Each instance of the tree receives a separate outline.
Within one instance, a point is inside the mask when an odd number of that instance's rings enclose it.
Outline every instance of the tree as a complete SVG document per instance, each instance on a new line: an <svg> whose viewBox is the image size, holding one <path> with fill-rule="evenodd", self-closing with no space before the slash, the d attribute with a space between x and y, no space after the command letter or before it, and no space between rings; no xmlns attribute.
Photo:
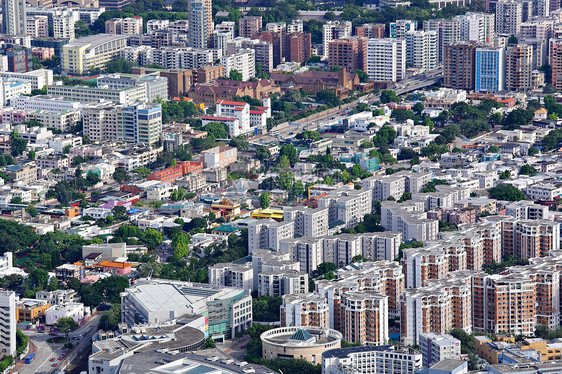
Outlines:
<svg viewBox="0 0 562 374"><path fill-rule="evenodd" d="M519 174L524 175L534 176L534 175L538 174L538 172L535 168L528 164L524 164L520 169Z"/></svg>
<svg viewBox="0 0 562 374"><path fill-rule="evenodd" d="M67 342L68 344L68 339L69 333L77 329L78 328L78 324L72 318L62 317L64 318L60 318L55 324L55 328L56 327L58 331L63 332L66 336Z"/></svg>
<svg viewBox="0 0 562 374"><path fill-rule="evenodd" d="M119 322L121 322L121 304L114 304L100 319L98 328L107 331L111 331L117 329Z"/></svg>
<svg viewBox="0 0 562 374"><path fill-rule="evenodd" d="M275 181L278 187L286 191L290 191L292 188L294 181L294 176L291 172L287 172L283 171L276 177Z"/></svg>
<svg viewBox="0 0 562 374"><path fill-rule="evenodd" d="M528 154L529 156L533 156L539 153L539 150L535 147L531 146L528 150Z"/></svg>
<svg viewBox="0 0 562 374"><path fill-rule="evenodd" d="M94 186L100 182L101 182L101 178L100 178L99 174L92 172L88 172L86 178L86 180L91 184L89 185Z"/></svg>
<svg viewBox="0 0 562 374"><path fill-rule="evenodd" d="M141 240L147 247L151 251L156 249L157 248L161 245L163 241L163 237L161 232L158 231L151 228L148 228L143 234Z"/></svg>
<svg viewBox="0 0 562 374"><path fill-rule="evenodd" d="M22 198L18 196L19 197L13 197L10 201L11 204L23 204L23 202Z"/></svg>
<svg viewBox="0 0 562 374"><path fill-rule="evenodd" d="M256 152L256 156L258 160L263 161L269 159L271 156L271 154L269 150L270 149L265 146L260 146L257 146L255 152Z"/></svg>
<svg viewBox="0 0 562 374"><path fill-rule="evenodd" d="M106 64L105 71L107 73L113 74L114 73L124 73L128 74L132 73L133 63L127 60L120 58L117 59Z"/></svg>
<svg viewBox="0 0 562 374"><path fill-rule="evenodd" d="M264 322L274 322L280 320L280 307L282 303L282 298L278 296L269 296L265 295L267 296L262 296L252 299L252 307L254 320Z"/></svg>
<svg viewBox="0 0 562 374"><path fill-rule="evenodd" d="M265 209L269 207L271 203L270 195L269 192L264 192L260 195L259 199L260 201L260 205L262 209Z"/></svg>
<svg viewBox="0 0 562 374"><path fill-rule="evenodd" d="M335 107L341 104L341 101L340 101L335 93L329 90L320 90L316 95L316 100L325 104L331 107Z"/></svg>
<svg viewBox="0 0 562 374"><path fill-rule="evenodd" d="M279 154L280 157L285 156L287 157L291 164L295 163L297 160L297 151L296 149L293 145L287 144L281 147Z"/></svg>
<svg viewBox="0 0 562 374"><path fill-rule="evenodd" d="M290 162L287 156L283 155L281 156L280 156L278 160L278 164L279 168L284 169L286 169L290 167Z"/></svg>
<svg viewBox="0 0 562 374"><path fill-rule="evenodd" d="M33 160L35 160L36 156L36 152L34 150L30 150L27 155L28 159Z"/></svg>
<svg viewBox="0 0 562 374"><path fill-rule="evenodd" d="M294 196L299 197L303 194L305 189L303 183L300 181L295 181L293 185L293 189L292 192Z"/></svg>
<svg viewBox="0 0 562 374"><path fill-rule="evenodd" d="M364 71L359 69L355 70L353 70L352 73L354 73L358 75L360 82L365 83L369 82L369 78L368 74Z"/></svg>
<svg viewBox="0 0 562 374"><path fill-rule="evenodd" d="M126 168L119 167L117 168L116 168L114 173L113 174L113 179L120 184L125 182L129 180L131 178L125 169Z"/></svg>
<svg viewBox="0 0 562 374"><path fill-rule="evenodd" d="M508 39L508 45L514 45L518 44L518 40L516 36L515 35L511 35Z"/></svg>
<svg viewBox="0 0 562 374"><path fill-rule="evenodd" d="M500 184L496 186L489 189L488 190L490 197L498 200L515 201L525 200L525 195L517 188L510 185L504 184Z"/></svg>
<svg viewBox="0 0 562 374"><path fill-rule="evenodd" d="M26 209L27 213L32 217L36 217L38 213L36 208L35 207L35 206L30 204Z"/></svg>
<svg viewBox="0 0 562 374"><path fill-rule="evenodd" d="M501 180L510 179L511 175L511 171L509 170L505 170L501 172L499 177Z"/></svg>
<svg viewBox="0 0 562 374"><path fill-rule="evenodd" d="M229 131L227 125L223 123L217 122L209 122L204 128L205 131L207 131L208 135L214 139L228 139L229 137Z"/></svg>
<svg viewBox="0 0 562 374"><path fill-rule="evenodd" d="M189 253L189 246L190 238L186 233L182 231L175 236L172 241L172 245L171 245L175 258L181 258L186 257Z"/></svg>
<svg viewBox="0 0 562 374"><path fill-rule="evenodd" d="M498 146L493 145L488 148L488 152L493 153L498 153L500 150Z"/></svg>
<svg viewBox="0 0 562 374"><path fill-rule="evenodd" d="M249 149L249 144L246 138L242 136L237 136L239 137L232 138L229 143L229 146L237 148L238 150L245 151Z"/></svg>
<svg viewBox="0 0 562 374"><path fill-rule="evenodd" d="M231 69L229 73L229 80L239 81L243 81L243 75L238 70L234 69Z"/></svg>
<svg viewBox="0 0 562 374"><path fill-rule="evenodd" d="M401 100L399 96L397 96L395 92L391 90L384 90L381 92L380 99L381 103L387 103L394 102L399 103Z"/></svg>
<svg viewBox="0 0 562 374"><path fill-rule="evenodd" d="M145 178L153 172L149 169L145 167L139 167L135 169L134 168L133 173L137 174L140 177Z"/></svg>
<svg viewBox="0 0 562 374"><path fill-rule="evenodd" d="M14 130L11 134L11 155L15 157L21 155L25 150L27 145L27 141L19 137L19 136L18 132Z"/></svg>
<svg viewBox="0 0 562 374"><path fill-rule="evenodd" d="M419 115L424 109L424 104L420 102L417 102L412 108L413 111Z"/></svg>

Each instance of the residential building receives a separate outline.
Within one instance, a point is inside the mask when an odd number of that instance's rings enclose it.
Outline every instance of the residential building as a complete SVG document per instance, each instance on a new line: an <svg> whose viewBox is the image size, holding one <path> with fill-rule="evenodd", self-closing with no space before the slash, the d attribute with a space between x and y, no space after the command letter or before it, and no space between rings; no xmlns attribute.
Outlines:
<svg viewBox="0 0 562 374"><path fill-rule="evenodd" d="M329 55L329 45L332 41L343 38L351 37L352 33L352 23L349 21L329 21L323 25L322 43L323 45L323 57L328 59Z"/></svg>
<svg viewBox="0 0 562 374"><path fill-rule="evenodd" d="M363 37L348 37L334 40L328 43L328 59L329 67L339 66L341 68L345 68L350 71L358 69L363 70L367 70L367 45L368 39Z"/></svg>
<svg viewBox="0 0 562 374"><path fill-rule="evenodd" d="M496 22L496 33L501 34L516 35L520 32L521 24L524 21L523 16L523 4L521 1L513 0L499 0L496 4L495 12Z"/></svg>
<svg viewBox="0 0 562 374"><path fill-rule="evenodd" d="M103 69L107 63L119 57L121 50L127 46L127 36L122 35L100 34L83 37L63 46L62 59L63 69L70 74L82 75L91 70L96 68Z"/></svg>
<svg viewBox="0 0 562 374"><path fill-rule="evenodd" d="M432 20L424 21L423 26L423 31L436 31L438 35L437 44L437 61L442 63L444 54L444 45L450 44L461 41L461 28L462 22L458 19L438 19L436 20Z"/></svg>
<svg viewBox="0 0 562 374"><path fill-rule="evenodd" d="M247 82L251 78L255 77L255 51L252 49L241 49L239 52L228 56L224 56L220 58L220 64L225 66L225 71L227 77L233 69L242 74L242 80Z"/></svg>
<svg viewBox="0 0 562 374"><path fill-rule="evenodd" d="M267 219L268 220L260 220L256 222L252 222L248 227L248 239L249 253L253 253L255 250L262 249L272 249L278 252L280 241L287 239L292 239L294 236L294 222L279 222ZM301 267L302 271L307 271Z"/></svg>
<svg viewBox="0 0 562 374"><path fill-rule="evenodd" d="M496 47L488 46L486 47L477 47L475 53L475 91L477 92L492 93L504 90L505 64L504 47Z"/></svg>
<svg viewBox="0 0 562 374"><path fill-rule="evenodd" d="M428 333L423 333L419 335L419 348L423 358L423 367L429 367L443 360L451 359L460 360L461 354L461 341L448 334L438 335L430 332Z"/></svg>
<svg viewBox="0 0 562 374"><path fill-rule="evenodd" d="M16 332L17 328L16 323L16 294L12 291L0 291L0 342L6 350L6 355L15 355L16 351Z"/></svg>
<svg viewBox="0 0 562 374"><path fill-rule="evenodd" d="M239 288L247 290L253 290L253 273L254 271L249 264L220 263L209 267L209 283L214 286Z"/></svg>
<svg viewBox="0 0 562 374"><path fill-rule="evenodd" d="M519 274L501 275L490 275L483 273L478 273L472 277L473 311L474 328L492 334L511 333L529 336L534 334L536 323L536 295L533 281L530 277Z"/></svg>
<svg viewBox="0 0 562 374"><path fill-rule="evenodd" d="M72 264L65 264L58 266L55 270L56 277L59 282L63 282L65 283L74 278L80 280L85 277L85 270L84 266L80 265Z"/></svg>
<svg viewBox="0 0 562 374"><path fill-rule="evenodd" d="M492 43L495 36L495 14L485 13L469 12L465 14L456 16L453 18L461 21L461 41L484 43Z"/></svg>
<svg viewBox="0 0 562 374"><path fill-rule="evenodd" d="M72 16L68 15L54 15L53 18L53 32L55 38L62 38L66 39L67 38L71 41L75 39L75 24L76 20Z"/></svg>
<svg viewBox="0 0 562 374"><path fill-rule="evenodd" d="M550 39L550 63L552 67L552 84L557 90L562 88L562 39Z"/></svg>
<svg viewBox="0 0 562 374"><path fill-rule="evenodd" d="M466 276L461 273L448 279L432 280L425 287L408 289L404 291L402 299L401 338L405 344L419 344L420 334L431 332L438 334L445 334L455 327L470 333L473 327L471 303L473 299L470 283L470 276Z"/></svg>
<svg viewBox="0 0 562 374"><path fill-rule="evenodd" d="M32 66L32 53L30 48L8 48L5 52L7 59L7 63L8 71L16 73L25 73L31 70Z"/></svg>
<svg viewBox="0 0 562 374"><path fill-rule="evenodd" d="M212 6L212 0L192 0L188 2L189 12L188 11L189 17L188 26L189 46L197 48L209 48L212 44L213 21ZM171 24L169 28L174 28Z"/></svg>
<svg viewBox="0 0 562 374"><path fill-rule="evenodd" d="M258 289L257 287L258 296L270 296L270 297L294 294L305 294L308 290L308 280L309 278L307 273L295 270L275 271L272 270L268 271L263 271L258 274Z"/></svg>
<svg viewBox="0 0 562 374"><path fill-rule="evenodd" d="M432 70L437 66L438 56L438 31L409 31L405 33L406 45L406 62L415 68L423 70Z"/></svg>
<svg viewBox="0 0 562 374"><path fill-rule="evenodd" d="M26 35L35 38L39 38L48 37L48 16L32 16L31 17L27 17L26 22Z"/></svg>
<svg viewBox="0 0 562 374"><path fill-rule="evenodd" d="M5 0L2 4L2 29L4 34L16 36L26 36L26 5L25 0Z"/></svg>
<svg viewBox="0 0 562 374"><path fill-rule="evenodd" d="M362 37L367 37L368 39L377 38L384 38L386 29L384 24L363 24L363 25L355 27L355 35Z"/></svg>
<svg viewBox="0 0 562 374"><path fill-rule="evenodd" d="M417 21L413 20L396 20L396 22L391 22L390 25L390 33L389 31L390 38L404 39L407 32L412 31L416 31L418 25Z"/></svg>
<svg viewBox="0 0 562 374"><path fill-rule="evenodd" d="M444 87L473 91L475 86L475 58L476 46L474 43L464 42L460 42L444 46L443 71L443 83Z"/></svg>
<svg viewBox="0 0 562 374"><path fill-rule="evenodd" d="M285 34L284 45L283 53L286 61L290 61L297 62L304 64L310 58L312 54L311 49L312 44L311 39L311 33L296 32Z"/></svg>
<svg viewBox="0 0 562 374"><path fill-rule="evenodd" d="M55 325L60 319L65 318L71 318L79 325L84 322L84 318L89 315L89 308L85 307L83 303L64 303L66 304L54 305L45 311L45 323L48 325Z"/></svg>
<svg viewBox="0 0 562 374"><path fill-rule="evenodd" d="M519 44L515 45L508 45L506 48L505 84L505 88L510 91L528 91L534 88L531 79L533 67L533 48L531 45L523 44Z"/></svg>
<svg viewBox="0 0 562 374"><path fill-rule="evenodd" d="M329 320L330 310L326 299L322 296L311 293L306 293L302 294L287 294L283 296L283 303L281 306L281 326L308 326L322 328L329 328Z"/></svg>
<svg viewBox="0 0 562 374"><path fill-rule="evenodd" d="M244 37L252 38L256 34L262 31L262 16L243 16L238 20L238 24L239 36Z"/></svg>
<svg viewBox="0 0 562 374"><path fill-rule="evenodd" d="M283 221L290 221L294 222L295 228L294 230L295 234L308 237L318 237L328 235L328 230L329 212L327 208L321 208L311 209L295 207L288 207L283 209Z"/></svg>
<svg viewBox="0 0 562 374"><path fill-rule="evenodd" d="M350 291L342 294L340 307L344 320L344 329L342 333L345 339L349 341L359 342L363 345L373 346L386 344L388 341L388 297L375 292L369 291L354 292Z"/></svg>
<svg viewBox="0 0 562 374"><path fill-rule="evenodd" d="M374 38L368 40L367 53L367 72L370 80L377 82L395 82L404 79L406 75L406 41L402 39L390 39Z"/></svg>

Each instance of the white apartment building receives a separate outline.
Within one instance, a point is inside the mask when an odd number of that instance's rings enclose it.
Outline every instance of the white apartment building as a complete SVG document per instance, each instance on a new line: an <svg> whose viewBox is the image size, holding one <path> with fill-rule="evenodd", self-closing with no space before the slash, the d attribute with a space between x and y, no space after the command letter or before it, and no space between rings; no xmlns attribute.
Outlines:
<svg viewBox="0 0 562 374"><path fill-rule="evenodd" d="M150 35L153 31L159 30L163 30L168 29L170 22L169 20L164 20L152 19L147 21L147 31Z"/></svg>
<svg viewBox="0 0 562 374"><path fill-rule="evenodd" d="M394 175L375 175L362 180L363 189L373 190L373 200L386 200L391 196L397 201L406 191L406 178L402 175L392 174Z"/></svg>
<svg viewBox="0 0 562 374"><path fill-rule="evenodd" d="M349 21L329 21L323 25L322 43L323 45L323 57L326 58L328 57L329 48L329 44L331 41L352 36L352 23Z"/></svg>
<svg viewBox="0 0 562 374"><path fill-rule="evenodd" d="M443 58L444 46L448 44L452 44L461 40L461 21L458 19L439 19L433 20L424 21L423 26L423 31L436 31L438 34L438 62L442 62Z"/></svg>
<svg viewBox="0 0 562 374"><path fill-rule="evenodd" d="M496 33L501 34L517 35L520 30L521 24L523 21L523 6L522 2L515 0L499 0L496 4L496 10L495 14L496 18Z"/></svg>
<svg viewBox="0 0 562 374"><path fill-rule="evenodd" d="M303 294L308 292L308 281L309 277L307 273L295 270L287 270L279 272L270 270L268 271L263 271L258 274L258 296L279 296L297 294Z"/></svg>
<svg viewBox="0 0 562 374"><path fill-rule="evenodd" d="M76 19L69 15L57 15L53 17L53 30L55 38L69 38L71 41L75 39L75 25Z"/></svg>
<svg viewBox="0 0 562 374"><path fill-rule="evenodd" d="M327 195L323 196L318 199L318 208L328 208L329 214L328 219L330 223L339 220L343 222L347 228L353 227L363 221L365 214L370 214L372 211L373 191L369 189L364 189L360 190L339 190L328 192Z"/></svg>
<svg viewBox="0 0 562 374"><path fill-rule="evenodd" d="M381 225L387 230L396 231L402 233L404 242L412 239L420 241L435 240L439 230L438 221L428 219L425 210L425 203L422 201L411 201L400 204L389 201L381 201Z"/></svg>
<svg viewBox="0 0 562 374"><path fill-rule="evenodd" d="M396 22L390 22L390 38L404 39L407 32L417 30L417 25L418 25L417 21L413 20L396 20Z"/></svg>
<svg viewBox="0 0 562 374"><path fill-rule="evenodd" d="M234 118L238 120L238 127L230 126L229 124L229 132L231 137L235 137L249 132L251 127L250 120L250 104L243 102L235 102L222 100L218 100L216 103L215 112L216 116L221 117L230 118Z"/></svg>
<svg viewBox="0 0 562 374"><path fill-rule="evenodd" d="M257 249L252 252L252 264L254 284L253 287L253 291L258 291L258 274L264 272L278 272L278 273L291 270L299 271L300 265L298 262L292 261L291 256L289 253L274 252L268 249Z"/></svg>
<svg viewBox="0 0 562 374"><path fill-rule="evenodd" d="M253 276L254 272L250 264L219 263L209 267L209 283L214 286L239 288L252 291L254 280Z"/></svg>
<svg viewBox="0 0 562 374"><path fill-rule="evenodd" d="M406 45L406 62L415 68L425 70L432 70L437 66L438 56L438 31L409 31L405 33Z"/></svg>
<svg viewBox="0 0 562 374"><path fill-rule="evenodd" d="M145 66L153 63L153 48L150 46L141 45L143 46L129 46L124 48L120 53L120 57L126 60L131 62L136 63L140 66Z"/></svg>
<svg viewBox="0 0 562 374"><path fill-rule="evenodd" d="M255 55L255 50L247 48L249 49L241 49L238 53L228 56L224 56L220 58L220 63L225 66L226 77L230 75L230 71L235 70L242 74L242 80L247 81L251 78L255 77L255 64L256 60Z"/></svg>
<svg viewBox="0 0 562 374"><path fill-rule="evenodd" d="M459 340L448 334L438 335L431 332L427 333L423 333L419 335L419 350L423 357L423 367L429 367L443 360L450 359L461 360L461 344Z"/></svg>
<svg viewBox="0 0 562 374"><path fill-rule="evenodd" d="M217 50L204 49L198 48L165 46L160 48L152 50L152 63L160 65L167 69L178 69L182 68L189 69L195 69L212 64L217 58L221 58L222 54L217 56Z"/></svg>
<svg viewBox="0 0 562 374"><path fill-rule="evenodd" d="M378 82L395 82L405 78L406 60L406 41L402 39L392 39L374 38L368 40L367 55L367 72L369 79Z"/></svg>
<svg viewBox="0 0 562 374"><path fill-rule="evenodd" d="M64 132L68 131L71 127L76 125L81 119L80 111L76 110L64 110L57 113L52 113L47 111L39 110L28 112L26 114L26 118L36 120L41 123L47 128L52 128L60 130Z"/></svg>
<svg viewBox="0 0 562 374"><path fill-rule="evenodd" d="M48 25L49 25L47 16L32 16L26 18L26 35L33 38L48 37L49 35Z"/></svg>
<svg viewBox="0 0 562 374"><path fill-rule="evenodd" d="M471 41L485 43L490 43L493 41L495 33L495 14L485 13L470 12L453 18L461 21L461 41Z"/></svg>
<svg viewBox="0 0 562 374"><path fill-rule="evenodd" d="M293 207L288 207L283 209L284 215L284 221L293 221L295 226L294 232L303 236L316 237L323 236L328 234L328 219L329 213L327 208L322 208L312 209Z"/></svg>
<svg viewBox="0 0 562 374"><path fill-rule="evenodd" d="M17 328L16 323L16 296L14 291L0 291L0 345L5 349L7 355L14 355L16 352L16 332Z"/></svg>
<svg viewBox="0 0 562 374"><path fill-rule="evenodd" d="M379 374L383 372L386 374L414 374L422 368L422 355L415 350L410 348L386 345L387 346L362 346L325 351L322 355L322 374L349 374L351 369L355 372L363 374Z"/></svg>
<svg viewBox="0 0 562 374"><path fill-rule="evenodd" d="M527 220L548 219L549 217L549 210L548 206L544 205L536 204L531 201L517 201L519 202L514 202L506 206L506 215L519 219Z"/></svg>
<svg viewBox="0 0 562 374"><path fill-rule="evenodd" d="M552 201L553 199L562 195L562 186L558 186L550 183L539 183L531 185L525 191L526 196L531 200L536 201Z"/></svg>
<svg viewBox="0 0 562 374"><path fill-rule="evenodd" d="M261 249L271 249L275 251L279 251L279 244L281 240L294 238L294 222L279 222L272 220L261 220L251 223L248 227L248 237L249 253L253 253L254 250Z"/></svg>

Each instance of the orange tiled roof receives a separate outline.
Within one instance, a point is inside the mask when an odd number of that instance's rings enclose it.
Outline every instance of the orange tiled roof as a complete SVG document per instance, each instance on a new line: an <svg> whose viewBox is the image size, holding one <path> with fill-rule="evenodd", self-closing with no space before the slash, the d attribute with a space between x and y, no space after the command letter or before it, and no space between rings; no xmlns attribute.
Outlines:
<svg viewBox="0 0 562 374"><path fill-rule="evenodd" d="M121 262L117 262L105 260L93 266L98 267L106 267L123 268L130 267L131 265L131 263Z"/></svg>

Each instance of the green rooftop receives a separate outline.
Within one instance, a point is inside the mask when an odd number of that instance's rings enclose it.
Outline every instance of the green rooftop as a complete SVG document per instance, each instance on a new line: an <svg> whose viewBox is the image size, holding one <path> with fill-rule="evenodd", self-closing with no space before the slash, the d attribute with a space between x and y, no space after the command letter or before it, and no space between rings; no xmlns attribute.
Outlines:
<svg viewBox="0 0 562 374"><path fill-rule="evenodd" d="M289 339L292 340L306 341L314 337L308 332L302 329L297 330Z"/></svg>

